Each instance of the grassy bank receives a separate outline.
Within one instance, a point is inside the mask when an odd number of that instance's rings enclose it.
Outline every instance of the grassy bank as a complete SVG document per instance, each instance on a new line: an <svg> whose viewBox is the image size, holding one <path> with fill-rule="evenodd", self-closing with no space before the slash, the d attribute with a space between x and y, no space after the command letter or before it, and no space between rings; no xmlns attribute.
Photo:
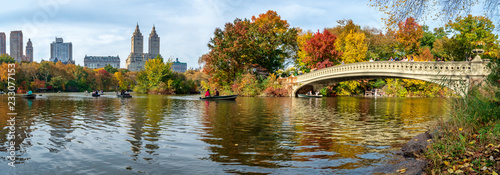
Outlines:
<svg viewBox="0 0 500 175"><path fill-rule="evenodd" d="M474 89L470 91L467 97L453 99L452 111L452 115L436 124L431 131L434 135L433 142L424 156L430 161L429 166L426 171L428 174L495 174L500 173L500 110L499 93L500 95L499 85L495 80L480 88Z"/></svg>

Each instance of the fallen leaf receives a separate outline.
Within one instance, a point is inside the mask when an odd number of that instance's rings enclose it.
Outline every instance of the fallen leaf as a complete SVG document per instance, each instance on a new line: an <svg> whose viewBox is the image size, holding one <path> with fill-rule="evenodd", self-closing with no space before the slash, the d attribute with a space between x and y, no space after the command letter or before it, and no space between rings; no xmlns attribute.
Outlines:
<svg viewBox="0 0 500 175"><path fill-rule="evenodd" d="M451 164L447 161L442 162L447 166L449 166Z"/></svg>
<svg viewBox="0 0 500 175"><path fill-rule="evenodd" d="M399 173L404 174L405 173L407 169L404 168L396 171Z"/></svg>
<svg viewBox="0 0 500 175"><path fill-rule="evenodd" d="M453 169L449 168L448 171L449 173L453 173L455 171Z"/></svg>
<svg viewBox="0 0 500 175"><path fill-rule="evenodd" d="M492 171L492 175L497 175L499 174L494 171Z"/></svg>

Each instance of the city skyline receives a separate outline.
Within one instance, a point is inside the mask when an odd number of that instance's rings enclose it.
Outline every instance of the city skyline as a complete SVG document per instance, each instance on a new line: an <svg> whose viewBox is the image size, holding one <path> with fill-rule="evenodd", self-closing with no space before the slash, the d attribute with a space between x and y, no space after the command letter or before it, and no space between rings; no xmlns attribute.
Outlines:
<svg viewBox="0 0 500 175"><path fill-rule="evenodd" d="M136 25L142 26L144 30L149 30L154 25L162 42L160 46L160 52L165 59L171 58L178 58L190 67L199 67L198 58L209 51L207 45L216 28L223 28L225 23L232 22L235 18L248 19L270 10L276 11L283 19L288 21L291 27L297 27L315 32L324 28L337 26L337 20L352 19L357 24L381 29L385 26L381 19L386 16L378 10L367 5L368 2L320 1L313 3L298 1L259 1L259 3L240 1L219 1L215 0L203 1L199 0L187 2L167 1L136 2L132 1L110 1L104 2L93 0L86 0L78 2L64 0L5 2L11 8L0 13L1 26L0 24L0 32L8 33L15 30L22 30L25 38L30 38L36 50L33 61L50 60L50 45L56 36L73 43L73 59L76 64L83 65L84 55L118 55L122 58L120 67L125 68L125 59L130 52L130 37L134 32ZM10 43L8 36L6 43ZM140 11L145 13L133 13Z"/></svg>

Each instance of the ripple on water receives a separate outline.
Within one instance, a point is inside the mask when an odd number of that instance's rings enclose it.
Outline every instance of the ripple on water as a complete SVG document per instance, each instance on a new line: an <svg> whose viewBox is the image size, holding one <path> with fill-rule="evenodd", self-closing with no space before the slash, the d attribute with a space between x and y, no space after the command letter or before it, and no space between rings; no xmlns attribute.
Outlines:
<svg viewBox="0 0 500 175"><path fill-rule="evenodd" d="M275 174L364 174L377 166L391 155L397 146L418 133L424 131L429 122L446 113L445 109L446 101L438 99L410 99L388 98L378 99L346 97L313 99L287 98L256 98L240 97L235 101L200 101L198 95L184 96L167 96L134 94L132 99L120 99L111 95L95 98L83 93L61 93L59 94L45 94L42 98L31 101L23 100L16 104L20 111L18 120L23 120L20 132L25 134L18 140L25 151L21 157L25 160L15 171L20 174L163 174L167 172L173 174L271 173ZM5 145L6 132L0 132L0 142ZM7 169L5 159L0 162L0 169ZM4 127L7 119L0 117L0 126ZM6 157L7 151L0 151L0 157ZM2 104L7 101L4 97L0 97ZM1 150L6 150L4 145Z"/></svg>

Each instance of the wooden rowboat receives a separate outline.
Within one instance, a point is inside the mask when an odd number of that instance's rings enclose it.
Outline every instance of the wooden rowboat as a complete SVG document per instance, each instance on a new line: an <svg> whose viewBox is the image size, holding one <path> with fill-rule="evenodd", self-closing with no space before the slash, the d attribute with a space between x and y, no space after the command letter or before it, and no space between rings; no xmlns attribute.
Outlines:
<svg viewBox="0 0 500 175"><path fill-rule="evenodd" d="M122 94L116 94L117 97L122 98L131 98L133 97L129 94L120 95Z"/></svg>
<svg viewBox="0 0 500 175"><path fill-rule="evenodd" d="M36 94L30 94L28 95L22 95L23 98L28 99L35 99L36 98Z"/></svg>
<svg viewBox="0 0 500 175"><path fill-rule="evenodd" d="M204 97L200 97L201 100L234 100L239 96L237 95L230 95L226 96L216 96Z"/></svg>
<svg viewBox="0 0 500 175"><path fill-rule="evenodd" d="M322 98L322 95L312 95L298 94L298 97L305 98Z"/></svg>

